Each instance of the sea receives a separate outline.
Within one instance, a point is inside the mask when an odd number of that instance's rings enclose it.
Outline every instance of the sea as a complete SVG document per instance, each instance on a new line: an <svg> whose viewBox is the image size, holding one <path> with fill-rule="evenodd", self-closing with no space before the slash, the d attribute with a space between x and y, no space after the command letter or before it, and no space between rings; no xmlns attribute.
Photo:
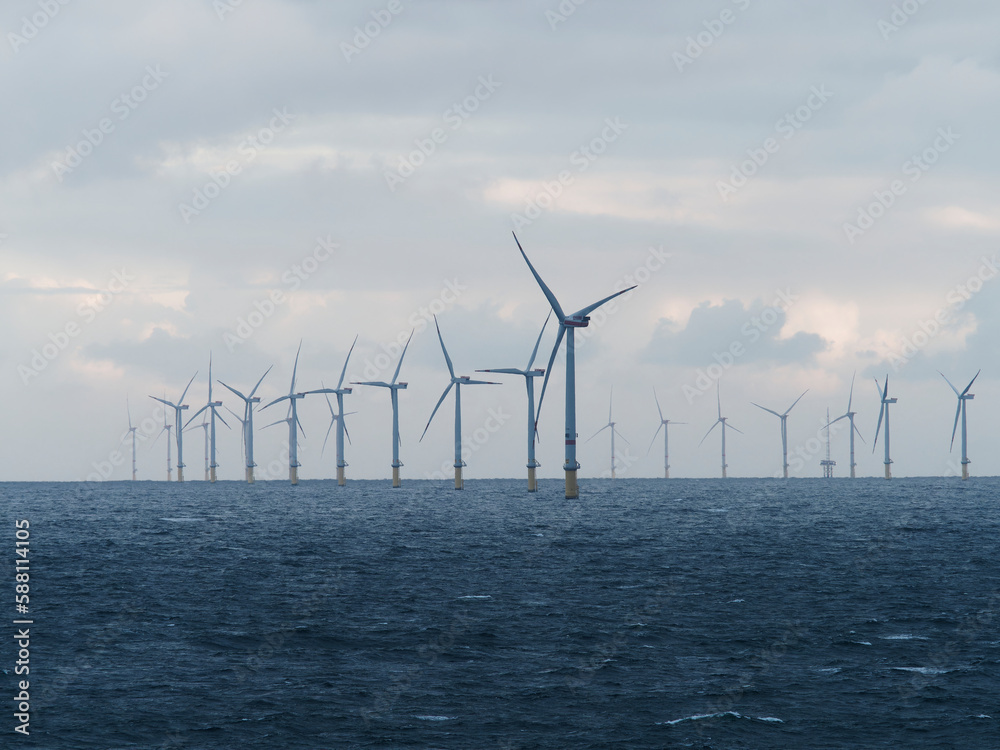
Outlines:
<svg viewBox="0 0 1000 750"><path fill-rule="evenodd" d="M2 590L0 747L62 749L207 748L704 748L1000 748L1000 478L829 479L582 479L579 500L565 500L561 480L541 480L538 493L528 494L525 480L468 480L464 492L437 481L407 481L394 491L387 481L216 483L199 482L0 483ZM18 540L28 542L28 611L14 610Z"/></svg>

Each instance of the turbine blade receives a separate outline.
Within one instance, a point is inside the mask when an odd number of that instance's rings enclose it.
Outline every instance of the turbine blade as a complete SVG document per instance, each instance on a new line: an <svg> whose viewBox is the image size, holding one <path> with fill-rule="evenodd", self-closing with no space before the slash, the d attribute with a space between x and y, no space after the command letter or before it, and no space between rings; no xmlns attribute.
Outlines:
<svg viewBox="0 0 1000 750"><path fill-rule="evenodd" d="M953 448L956 433L962 408L962 401L960 397L958 403L956 412L950 446L949 450L951 451Z"/></svg>
<svg viewBox="0 0 1000 750"><path fill-rule="evenodd" d="M346 421L344 421L344 428L345 436L347 437L348 443L352 445L351 439L346 425ZM344 418L342 415L341 419L343 420Z"/></svg>
<svg viewBox="0 0 1000 750"><path fill-rule="evenodd" d="M358 336L357 334L353 343L345 360L344 366L338 383L337 387L338 391L342 386L349 360L357 341Z"/></svg>
<svg viewBox="0 0 1000 750"><path fill-rule="evenodd" d="M281 396L262 407L259 408L265 409L271 406L280 402L291 398L291 394L287 395Z"/></svg>
<svg viewBox="0 0 1000 750"><path fill-rule="evenodd" d="M657 437L663 428L664 424L662 420L657 430L652 439L648 449L647 450L647 456L648 456L654 443L655 443Z"/></svg>
<svg viewBox="0 0 1000 750"><path fill-rule="evenodd" d="M434 315L435 324L443 352L451 377L456 378L452 362L446 349L436 316Z"/></svg>
<svg viewBox="0 0 1000 750"><path fill-rule="evenodd" d="M253 397L257 389L261 384L264 379L273 367L273 365L268 368L257 383L252 390L250 394L250 398Z"/></svg>
<svg viewBox="0 0 1000 750"><path fill-rule="evenodd" d="M939 374L944 378L946 382L951 388L957 396L961 397L962 394L957 389L939 369Z"/></svg>
<svg viewBox="0 0 1000 750"><path fill-rule="evenodd" d="M350 385L356 385L377 386L391 388L392 386L388 383L381 381L363 381L365 382L352 381Z"/></svg>
<svg viewBox="0 0 1000 750"><path fill-rule="evenodd" d="M968 385L963 391L961 395L963 396L967 394L970 389L977 378L981 371L980 369L976 374L972 380Z"/></svg>
<svg viewBox="0 0 1000 750"><path fill-rule="evenodd" d="M593 435L585 441L585 444L588 443L598 435L606 429L612 425L608 424L601 428Z"/></svg>
<svg viewBox="0 0 1000 750"><path fill-rule="evenodd" d="M789 414L794 407L808 391L810 389L806 389L808 390L804 391L786 411L784 414L785 415Z"/></svg>
<svg viewBox="0 0 1000 750"><path fill-rule="evenodd" d="M725 426L735 431L740 434L746 434L742 432L742 431L735 427L731 425L727 422Z"/></svg>
<svg viewBox="0 0 1000 750"><path fill-rule="evenodd" d="M613 397L613 387L612 387L610 396L609 401L609 425L612 421L612 417Z"/></svg>
<svg viewBox="0 0 1000 750"><path fill-rule="evenodd" d="M717 381L717 395L718 417L721 421L721 381Z"/></svg>
<svg viewBox="0 0 1000 750"><path fill-rule="evenodd" d="M873 444L873 454L876 448L882 422L886 407L884 400L883 401L880 410L876 431L876 435Z"/></svg>
<svg viewBox="0 0 1000 750"><path fill-rule="evenodd" d="M277 421L267 425L266 425L261 429L266 429L273 426L280 424L286 424L291 420L290 416L285 418Z"/></svg>
<svg viewBox="0 0 1000 750"><path fill-rule="evenodd" d="M585 316L612 299L633 289L639 285L634 285L608 296L599 301L588 306L574 313L571 317L580 316Z"/></svg>
<svg viewBox="0 0 1000 750"><path fill-rule="evenodd" d="M489 381L473 380L469 379L469 380L462 379L460 383L462 385L488 384L502 384L495 382Z"/></svg>
<svg viewBox="0 0 1000 750"><path fill-rule="evenodd" d="M175 404L165 400L165 399L153 396L148 396L155 400L173 408L176 408Z"/></svg>
<svg viewBox="0 0 1000 750"><path fill-rule="evenodd" d="M187 385L184 390L177 404L183 404L184 399L188 390L196 377L198 373L196 372Z"/></svg>
<svg viewBox="0 0 1000 750"><path fill-rule="evenodd" d="M434 409L422 434L420 440L421 442L425 434L438 410L453 386L454 386L454 381L449 383L449 384L442 394Z"/></svg>
<svg viewBox="0 0 1000 750"><path fill-rule="evenodd" d="M711 426L709 430L702 439L699 443L699 447L714 429L714 427L721 423L721 419L719 419Z"/></svg>
<svg viewBox="0 0 1000 750"><path fill-rule="evenodd" d="M546 327L552 314L551 307L547 316L537 340L530 359L525 369L530 370L536 357L539 346Z"/></svg>
<svg viewBox="0 0 1000 750"><path fill-rule="evenodd" d="M663 417L662 410L659 404L655 389L655 386L653 389L654 394L654 398L658 411L659 416L661 423L662 427ZM655 441L655 436L654 439Z"/></svg>
<svg viewBox="0 0 1000 750"><path fill-rule="evenodd" d="M395 384L399 374L401 366L414 331L411 328L411 333L402 352L391 382L393 384Z"/></svg>
<svg viewBox="0 0 1000 750"><path fill-rule="evenodd" d="M210 407L206 405L193 414L191 416L188 421L184 425L184 429L186 429L196 417Z"/></svg>
<svg viewBox="0 0 1000 750"><path fill-rule="evenodd" d="M219 419L228 429L231 429L229 425L225 421L223 418L213 406L212 411L215 417Z"/></svg>
<svg viewBox="0 0 1000 750"><path fill-rule="evenodd" d="M853 387L855 380L856 374L856 370L852 376L852 381L850 389L848 407L847 411L850 412L851 410L851 406L853 395Z"/></svg>
<svg viewBox="0 0 1000 750"><path fill-rule="evenodd" d="M616 429L618 428L613 428L613 432L624 441L627 445L631 445L631 443Z"/></svg>
<svg viewBox="0 0 1000 750"><path fill-rule="evenodd" d="M527 371L520 370L515 368L493 368L491 369L477 369L476 372L484 372L504 374L517 374L523 376L527 374Z"/></svg>
<svg viewBox="0 0 1000 750"><path fill-rule="evenodd" d="M862 441L864 443L867 441L864 441L863 436L858 428L852 422L852 426L855 432L857 432L858 436Z"/></svg>
<svg viewBox="0 0 1000 750"><path fill-rule="evenodd" d="M328 430L324 439L323 444L321 450L321 459L325 452L325 447L328 441L328 439L336 422L335 418L331 420Z"/></svg>
<svg viewBox="0 0 1000 750"><path fill-rule="evenodd" d="M753 405L777 416L780 418L782 415L773 410L769 409L758 404L754 402L751 402L752 404Z"/></svg>
<svg viewBox="0 0 1000 750"><path fill-rule="evenodd" d="M829 427L833 424L843 419L848 418L848 414L843 414L845 415L840 416L826 424L824 428L828 428Z"/></svg>
<svg viewBox="0 0 1000 750"><path fill-rule="evenodd" d="M566 317L556 297L542 279L531 263L519 242L515 233L512 233L520 251L531 272L550 304L551 308L555 313L560 323L563 323Z"/></svg>
<svg viewBox="0 0 1000 750"><path fill-rule="evenodd" d="M248 397L244 396L241 392L228 385L220 380L218 382L229 390L241 399L248 402Z"/></svg>
<svg viewBox="0 0 1000 750"><path fill-rule="evenodd" d="M537 426L548 382L552 369L553 363L566 330L566 326L560 322L556 341L546 368L541 391L536 411L535 428L537 434Z"/></svg>
<svg viewBox="0 0 1000 750"><path fill-rule="evenodd" d="M293 367L293 371L289 393L291 394L294 393L295 388L295 384L297 372L297 365L303 341L300 338L300 343L298 347Z"/></svg>

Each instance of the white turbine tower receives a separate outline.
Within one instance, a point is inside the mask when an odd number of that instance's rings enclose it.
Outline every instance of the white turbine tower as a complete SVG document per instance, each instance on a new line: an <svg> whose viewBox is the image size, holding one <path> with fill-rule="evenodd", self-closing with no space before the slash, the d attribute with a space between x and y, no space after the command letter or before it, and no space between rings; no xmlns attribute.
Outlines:
<svg viewBox="0 0 1000 750"><path fill-rule="evenodd" d="M208 381L208 402L190 417L187 424L191 424L197 416L208 410L210 414L208 423L205 427L206 431L206 453L208 457L210 449L210 461L206 460L206 480L212 483L216 482L217 474L216 447L216 426L215 421L217 417L229 430L229 426L217 411L218 407L222 406L222 401L213 401L212 357L210 352L210 359Z"/></svg>
<svg viewBox="0 0 1000 750"><path fill-rule="evenodd" d="M182 412L190 407L183 403L186 394L197 374L197 371L185 388L180 398L176 404L155 396L149 396L152 398L175 410L175 423L174 427L177 451L177 482L184 482L183 471L185 467L183 461L183 435Z"/></svg>
<svg viewBox="0 0 1000 750"><path fill-rule="evenodd" d="M939 372L958 397L958 402L950 449L953 449L954 442L959 420L961 417L962 429L961 439L962 461L962 479L966 481L969 477L968 465L970 462L967 451L967 434L966 401L974 399L974 394L968 393L981 371L980 369L961 393L939 370Z"/></svg>
<svg viewBox="0 0 1000 750"><path fill-rule="evenodd" d="M787 440L787 417L790 412L798 402L808 391L803 392L784 413L779 413L755 403L751 402L755 406L776 416L780 419L780 425L782 448L782 456L783 478L788 479Z"/></svg>
<svg viewBox="0 0 1000 750"><path fill-rule="evenodd" d="M270 366L247 396L221 381L217 381L242 400L245 405L243 418L241 419L233 412L241 422L243 426L244 452L246 465L245 476L247 483L255 483L254 468L256 464L254 460L253 437L253 421L252 416L255 404L259 404L261 398L254 395L271 368Z"/></svg>
<svg viewBox="0 0 1000 750"><path fill-rule="evenodd" d="M855 479L855 468L856 470L854 435L855 433L864 441L859 429L855 425L854 418L857 413L851 410L853 394L854 376L852 376L852 382L849 397L849 401L846 413L835 419L827 424L827 429L834 423L842 419L848 418L850 425L850 477Z"/></svg>
<svg viewBox="0 0 1000 750"><path fill-rule="evenodd" d="M654 387L654 398L658 411L660 422L658 429L654 435L647 452L648 455L660 431L664 430L664 479L670 479L669 471L670 467L669 462L668 441L669 437L668 433L670 424L687 424L674 421L668 419L664 419Z"/></svg>
<svg viewBox="0 0 1000 750"><path fill-rule="evenodd" d="M434 319L442 349L449 371L451 378L450 382L437 403L420 438L421 442L437 411L453 386L456 390L455 403L455 490L461 490L464 486L462 471L466 463L462 460L461 441L461 385L490 384L500 384L487 381L472 380L467 376L456 376L454 370L452 362L447 352L440 330L437 319L435 314Z"/></svg>
<svg viewBox="0 0 1000 750"><path fill-rule="evenodd" d="M885 457L884 461L885 473L885 479L891 479L890 437L889 420L889 411L888 406L897 402L897 398L888 398L887 393L888 376L886 376L884 387L880 387L876 378L875 383L879 393L881 405L875 440L873 444L873 454L877 444L878 438L884 415L885 425L885 432L884 449Z"/></svg>
<svg viewBox="0 0 1000 750"><path fill-rule="evenodd" d="M393 487L397 488L401 486L399 470L403 465L399 458L400 437L399 432L398 391L407 388L407 382L397 382L404 357L413 334L412 330L402 352L392 379L389 383L378 381L352 382L353 384L387 388L390 390L392 410L392 423Z"/></svg>
<svg viewBox="0 0 1000 750"><path fill-rule="evenodd" d="M722 424L721 455L721 474L722 478L727 478L726 447L726 428L731 429L743 435L741 431L727 423L728 418L721 416L721 391L719 382L717 382L717 392L718 418L703 438L699 445L700 446L716 426Z"/></svg>
<svg viewBox="0 0 1000 750"><path fill-rule="evenodd" d="M533 492L537 491L536 468L540 466L535 457L536 428L535 419L534 378L544 375L545 369L531 369L536 356L541 339L551 314L550 310L536 343L528 363L525 369L509 368L503 368L476 370L482 372L522 375L526 382L528 409L527 434L528 456L528 491Z"/></svg>
<svg viewBox="0 0 1000 750"><path fill-rule="evenodd" d="M305 397L306 392L295 393L295 385L298 360L302 344L301 339L294 362L289 393L274 400L263 407L265 409L284 400L289 400L289 410L288 415L285 419L279 420L267 426L268 427L287 422L289 426L289 476L291 484L298 485L298 469L300 465L297 456L297 436L299 429L305 434L297 415L297 401Z"/></svg>
<svg viewBox="0 0 1000 750"><path fill-rule="evenodd" d="M136 463L136 435L137 427L133 426L131 419L130 407L127 397L127 411L129 428L123 436L119 446L131 435L132 451L132 481L136 481L137 476Z"/></svg>
<svg viewBox="0 0 1000 750"><path fill-rule="evenodd" d="M357 335L347 355L337 387L333 389L322 388L314 391L307 391L306 395L314 393L335 394L338 402L338 412L334 414L327 396L327 401L330 408L333 421L337 426L336 440L337 458L337 474L338 486L345 486L346 482L345 471L347 464L345 460L344 445L345 429L343 417L344 413L344 395L352 394L352 388L343 388L343 382L350 357L357 340Z"/></svg>
<svg viewBox="0 0 1000 750"><path fill-rule="evenodd" d="M631 445L617 429L612 417L613 395L613 389L612 387L611 397L609 401L609 420L607 424L601 428L585 442L589 442L606 429L611 429L611 478L616 479L616 463L615 440L615 436L621 437L627 444Z"/></svg>
<svg viewBox="0 0 1000 750"><path fill-rule="evenodd" d="M541 278L528 259L515 235L515 240L522 255L536 281L549 302L559 321L558 334L546 369L538 407L539 415L553 363L564 336L566 337L565 430L565 498L570 499L579 498L577 472L580 466L576 459L576 437L575 337L574 333L576 328L583 328L589 325L589 314L610 300L634 288L634 285L610 295L599 301L568 315L563 310L555 296Z"/></svg>

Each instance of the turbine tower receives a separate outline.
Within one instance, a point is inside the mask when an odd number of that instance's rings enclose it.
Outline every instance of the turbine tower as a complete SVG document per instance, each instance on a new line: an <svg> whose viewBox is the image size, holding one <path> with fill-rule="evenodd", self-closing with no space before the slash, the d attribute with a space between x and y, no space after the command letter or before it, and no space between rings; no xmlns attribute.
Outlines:
<svg viewBox="0 0 1000 750"><path fill-rule="evenodd" d="M345 428L343 419L344 413L344 395L352 393L352 388L343 388L343 382L350 357L358 337L356 336L347 356L338 384L336 389L323 388L313 391L307 391L306 395L313 393L336 394L338 406L338 411L335 415L327 397L333 419L332 426L334 421L337 425L336 441L337 455L337 474L338 486L346 486L345 469L347 465L345 460L344 445Z"/></svg>
<svg viewBox="0 0 1000 750"><path fill-rule="evenodd" d="M832 460L831 455L830 426L831 422L830 421L829 408L827 408L826 441L826 458L820 462L820 463L823 468L823 474L824 478L833 478L833 468L836 464L836 461Z"/></svg>
<svg viewBox="0 0 1000 750"><path fill-rule="evenodd" d="M380 381L352 382L354 384L388 388L390 390L392 410L392 450L393 460L392 464L393 472L393 488L399 488L401 484L399 470L403 465L399 458L400 437L399 432L398 397L398 391L407 388L407 382L397 382L404 357L413 334L412 330L401 354L398 364L391 381L387 383Z"/></svg>
<svg viewBox="0 0 1000 750"><path fill-rule="evenodd" d="M299 429L305 434L297 415L297 401L305 397L306 393L302 392L295 393L295 385L298 359L301 351L302 342L301 340L296 354L290 386L289 393L274 400L261 408L265 409L284 400L289 400L289 412L285 419L279 420L267 426L268 427L283 423L287 423L289 427L289 478L292 485L298 485L298 469L300 465L297 456L297 436Z"/></svg>
<svg viewBox="0 0 1000 750"><path fill-rule="evenodd" d="M176 404L155 396L149 396L152 398L175 410L175 423L174 427L177 451L177 482L184 482L183 471L185 466L183 462L183 435L182 412L190 407L182 403L190 386L197 375L197 371L185 388L180 398Z"/></svg>
<svg viewBox="0 0 1000 750"><path fill-rule="evenodd" d="M528 460L527 464L528 472L528 491L533 492L537 491L536 468L541 465L536 461L535 454L536 431L535 416L534 378L544 375L545 369L532 369L542 336L552 313L550 310L536 343L528 363L524 370L513 368L504 368L477 370L477 372L484 372L522 375L525 379L527 391L528 412L527 429Z"/></svg>
<svg viewBox="0 0 1000 750"><path fill-rule="evenodd" d="M876 378L875 383L879 392L881 405L875 440L873 444L873 454L876 447L881 426L884 415L885 423L885 434L884 447L885 457L884 461L885 471L885 479L891 479L890 437L889 420L889 411L888 406L897 402L897 398L888 398L887 391L888 376L886 376L884 387L880 387Z"/></svg>
<svg viewBox="0 0 1000 750"><path fill-rule="evenodd" d="M798 402L808 391L808 390L802 393L784 413L779 413L755 403L756 402L750 402L754 405L776 416L780 419L780 424L782 448L782 456L783 478L788 479L787 440L787 417L790 412Z"/></svg>
<svg viewBox="0 0 1000 750"><path fill-rule="evenodd" d="M855 468L856 470L854 435L855 433L864 441L859 429L854 425L854 416L858 413L851 410L853 394L853 388L856 372L852 379L847 412L831 422L828 420L827 429L834 423L846 418L850 421L850 477L855 479Z"/></svg>
<svg viewBox="0 0 1000 750"><path fill-rule="evenodd" d="M450 382L440 398L420 438L421 442L437 411L453 386L456 390L455 405L455 490L461 490L464 486L462 469L465 465L461 453L461 395L460 390L462 385L489 384L500 384L487 381L472 380L467 376L455 376L452 362L447 352L440 330L437 319L435 314L434 319L442 349L451 377Z"/></svg>
<svg viewBox="0 0 1000 750"><path fill-rule="evenodd" d="M212 356L210 352L210 358L208 382L208 402L190 417L187 424L191 424L197 416L208 410L210 414L209 421L205 427L206 431L206 444L207 454L210 447L210 462L206 460L206 480L212 483L216 482L217 474L216 447L216 428L215 421L217 417L229 430L229 425L217 412L217 408L222 406L222 401L213 401Z"/></svg>
<svg viewBox="0 0 1000 750"><path fill-rule="evenodd" d="M546 369L538 407L539 415L553 363L564 336L566 337L565 434L565 498L574 499L579 497L577 473L580 466L576 459L576 392L575 369L575 329L587 327L590 319L589 314L610 300L633 289L636 285L623 289L569 315L565 314L557 299L529 261L515 234L514 237L520 251L532 274L548 301L559 322L558 334ZM538 417L536 414L536 429Z"/></svg>
<svg viewBox="0 0 1000 750"><path fill-rule="evenodd" d="M721 394L720 384L717 380L717 389L718 419L710 428L699 444L700 446L716 426L722 424L721 455L721 474L722 478L727 478L726 447L726 428L731 429L742 435L741 431L727 423L728 418L721 416Z"/></svg>
<svg viewBox="0 0 1000 750"><path fill-rule="evenodd" d="M244 452L246 465L245 476L247 483L255 483L254 469L256 465L254 461L253 438L253 423L252 416L255 404L259 404L261 398L254 395L271 368L270 366L247 396L221 381L217 381L233 393L245 403L244 416L240 421L243 426Z"/></svg>
<svg viewBox="0 0 1000 750"><path fill-rule="evenodd" d="M979 370L963 391L959 392L951 382L939 371L942 376L955 393L958 398L958 405L956 413L951 442L950 450L953 449L956 431L958 426L959 418L961 416L962 430L961 439L962 459L961 463L962 467L962 480L968 480L969 476L968 465L970 462L967 451L967 435L966 402L974 398L974 394L968 393L981 371Z"/></svg>
<svg viewBox="0 0 1000 750"><path fill-rule="evenodd" d="M123 436L119 444L119 448L131 433L132 453L132 481L136 481L137 476L136 463L136 435L137 427L133 426L131 419L130 407L127 397L127 411L129 428Z"/></svg>
<svg viewBox="0 0 1000 750"><path fill-rule="evenodd" d="M654 387L654 398L658 411L660 422L658 429L654 435L647 452L647 456L660 431L664 430L664 479L670 479L669 471L668 434L670 424L687 424L673 421L668 419L664 419Z"/></svg>
<svg viewBox="0 0 1000 750"><path fill-rule="evenodd" d="M615 438L616 434L623 439L626 443L630 445L623 435L616 430L616 423L612 418L613 392L612 387L611 398L609 401L609 422L599 430L586 441L587 443L606 429L611 429L611 478L616 479L616 465Z"/></svg>

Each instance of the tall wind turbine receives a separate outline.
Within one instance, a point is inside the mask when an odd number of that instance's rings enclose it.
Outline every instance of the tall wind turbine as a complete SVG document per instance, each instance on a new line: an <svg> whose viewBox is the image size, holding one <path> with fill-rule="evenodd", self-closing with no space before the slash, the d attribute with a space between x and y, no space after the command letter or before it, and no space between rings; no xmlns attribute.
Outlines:
<svg viewBox="0 0 1000 750"><path fill-rule="evenodd" d="M294 363L289 393L274 400L263 407L265 409L284 400L289 400L289 410L288 415L285 419L276 421L267 427L282 423L287 423L289 427L289 476L291 484L298 485L298 469L300 465L297 458L297 435L299 430L304 431L297 415L297 401L305 397L306 392L295 393L295 385L298 359L301 351L302 341L300 340Z"/></svg>
<svg viewBox="0 0 1000 750"><path fill-rule="evenodd" d="M210 352L210 359L208 381L208 402L190 417L187 424L191 424L197 416L208 410L210 412L208 425L206 429L206 447L210 447L210 462L207 462L206 473L206 480L212 483L216 482L217 474L216 447L216 428L215 421L217 417L229 430L229 425L225 421L222 416L217 413L217 408L222 406L222 401L213 401L212 356Z"/></svg>
<svg viewBox="0 0 1000 750"><path fill-rule="evenodd" d="M488 384L500 384L488 381L471 380L468 376L456 376L454 370L452 362L448 354L442 337L437 319L435 314L434 319L442 349L451 377L450 382L440 398L420 438L421 442L437 411L453 386L456 390L455 405L455 489L460 490L464 488L464 483L462 475L462 469L465 465L461 453L461 385Z"/></svg>
<svg viewBox="0 0 1000 750"><path fill-rule="evenodd" d="M835 419L827 424L827 429L834 423L842 419L848 418L851 427L850 436L850 477L855 479L855 467L856 469L854 435L855 433L864 441L859 429L855 426L854 417L857 413L851 410L853 394L853 387L855 374L852 378L852 382L849 397L849 401L846 413Z"/></svg>
<svg viewBox="0 0 1000 750"><path fill-rule="evenodd" d="M962 430L961 438L962 460L962 479L966 481L969 477L968 464L970 463L967 452L967 432L966 409L966 401L974 399L974 394L968 393L981 371L979 370L963 391L959 392L951 382L939 371L942 376L955 393L958 398L958 405L956 413L951 442L950 450L953 449L956 431L958 426L959 418L961 416Z"/></svg>
<svg viewBox="0 0 1000 750"><path fill-rule="evenodd" d="M876 447L881 426L884 415L885 425L885 434L884 447L885 457L884 461L885 473L885 479L891 479L890 437L889 420L889 411L888 406L897 402L897 398L888 398L887 391L888 376L886 376L884 387L880 387L876 378L875 383L879 392L881 405L875 440L873 444L873 454Z"/></svg>
<svg viewBox="0 0 1000 750"><path fill-rule="evenodd" d="M658 411L660 422L658 429L654 435L647 452L647 456L660 431L664 430L664 479L670 479L669 471L668 434L670 424L687 424L683 423L664 419L654 387L654 398Z"/></svg>
<svg viewBox="0 0 1000 750"><path fill-rule="evenodd" d="M168 482L172 481L171 445L171 432L173 425L165 424L154 440L150 447L156 444L160 436L165 432L167 433L167 480ZM163 416L166 418L166 411Z"/></svg>
<svg viewBox="0 0 1000 750"><path fill-rule="evenodd" d="M243 426L244 452L246 465L245 476L247 483L254 483L254 466L255 468L253 445L253 423L252 416L255 404L259 404L261 398L254 395L264 379L272 368L270 366L261 377L248 396L221 381L217 381L245 403L244 416L240 421Z"/></svg>
<svg viewBox="0 0 1000 750"><path fill-rule="evenodd" d="M197 374L197 371L185 388L180 398L176 404L159 397L151 396L150 397L175 410L175 423L174 427L177 450L177 482L184 482L183 471L185 466L183 462L183 435L182 412L190 407L183 403L186 394Z"/></svg>
<svg viewBox="0 0 1000 750"><path fill-rule="evenodd" d="M577 475L580 465L576 459L576 398L575 375L575 329L587 327L590 319L589 314L610 300L632 289L637 285L623 289L569 315L565 314L557 299L529 261L515 234L514 238L523 257L536 281L549 302L559 321L558 334L546 369L538 407L539 414L553 363L564 336L566 337L565 432L565 498L570 499L579 498Z"/></svg>
<svg viewBox="0 0 1000 750"><path fill-rule="evenodd" d="M727 423L728 418L721 415L721 395L719 382L717 380L717 390L718 418L703 438L699 445L700 446L716 426L722 424L721 455L721 474L722 478L727 478L726 447L726 428L731 429L743 435L741 431Z"/></svg>
<svg viewBox="0 0 1000 750"><path fill-rule="evenodd" d="M136 481L137 476L136 463L136 435L137 427L133 426L131 419L130 407L127 397L127 411L129 426L129 428L123 436L119 446L124 442L131 433L132 451L132 481Z"/></svg>
<svg viewBox="0 0 1000 750"><path fill-rule="evenodd" d="M536 343L528 363L525 369L509 368L502 368L478 370L476 372L484 372L522 375L526 382L528 407L527 436L528 454L528 491L533 492L537 491L536 468L541 465L536 461L535 454L536 431L535 416L534 378L544 375L545 369L532 369L542 336L552 313L550 310Z"/></svg>
<svg viewBox="0 0 1000 750"><path fill-rule="evenodd" d="M344 395L352 393L352 388L343 388L343 382L350 357L357 340L357 335L347 355L337 387L333 389L322 388L317 390L306 392L306 396L312 393L335 394L338 402L338 413L334 415L331 407L331 412L337 425L336 441L337 455L337 472L338 486L346 485L345 470L346 464L344 452L344 444L345 428L343 419L344 413ZM329 401L327 396L328 406Z"/></svg>
<svg viewBox="0 0 1000 750"><path fill-rule="evenodd" d="M615 436L621 437L628 444L630 444L617 429L612 417L613 393L613 388L609 402L609 422L599 430L585 442L588 442L606 429L611 429L611 478L616 479L616 464L615 441Z"/></svg>
<svg viewBox="0 0 1000 750"><path fill-rule="evenodd" d="M780 419L780 426L782 446L782 454L783 478L788 479L787 442L787 417L790 412L798 402L808 391L808 389L801 394L785 412L780 414L775 411L762 406L753 402L752 404L776 416Z"/></svg>
<svg viewBox="0 0 1000 750"><path fill-rule="evenodd" d="M397 488L401 486L399 470L403 465L399 458L400 437L399 432L398 397L398 391L407 388L407 382L397 382L402 362L413 334L412 330L401 354L400 359L391 381L387 383L380 381L352 382L352 384L389 388L390 392L392 409L392 423L393 487Z"/></svg>

